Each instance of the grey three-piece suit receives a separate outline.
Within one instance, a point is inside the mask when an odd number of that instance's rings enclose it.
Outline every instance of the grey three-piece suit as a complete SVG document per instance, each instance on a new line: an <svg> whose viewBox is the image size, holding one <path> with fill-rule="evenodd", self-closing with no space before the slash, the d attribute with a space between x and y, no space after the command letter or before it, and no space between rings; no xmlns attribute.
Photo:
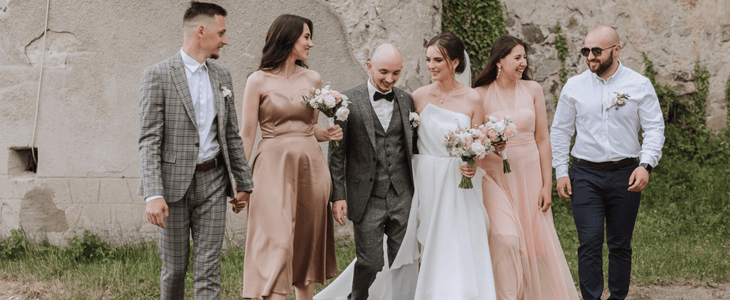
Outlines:
<svg viewBox="0 0 730 300"><path fill-rule="evenodd" d="M354 223L354 227L357 261L355 265L351 299L368 299L368 290L376 275L384 267L383 238L384 234L388 235L387 244L389 264L394 260L406 231L413 192L411 157L416 151L415 144L417 138L411 128L409 120L409 112L415 111L411 96L402 90L394 88L393 112L389 127L383 128L369 100L368 83L343 92L351 101L349 118L346 122L336 121L343 128L343 137L339 147L329 147L329 164L333 182L333 201L346 199L348 210L348 218Z"/></svg>

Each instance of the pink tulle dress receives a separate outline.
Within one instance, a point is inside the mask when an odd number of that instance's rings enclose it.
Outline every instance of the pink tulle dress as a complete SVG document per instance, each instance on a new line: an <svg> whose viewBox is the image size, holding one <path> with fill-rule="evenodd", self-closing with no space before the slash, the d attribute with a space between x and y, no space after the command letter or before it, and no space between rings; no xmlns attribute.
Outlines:
<svg viewBox="0 0 730 300"><path fill-rule="evenodd" d="M542 176L539 153L535 139L535 106L526 81L516 81L514 99L506 98L497 84L493 83L488 86L484 97L486 114L501 119L508 114L517 127L518 133L508 141L506 150L512 173L504 173L501 158L492 153L479 162L479 166L487 172L482 181L483 199L490 221L489 242L498 299L503 300L523 299L538 300L550 300L579 299L555 230L551 208L546 213L538 209L539 194L542 187Z"/></svg>

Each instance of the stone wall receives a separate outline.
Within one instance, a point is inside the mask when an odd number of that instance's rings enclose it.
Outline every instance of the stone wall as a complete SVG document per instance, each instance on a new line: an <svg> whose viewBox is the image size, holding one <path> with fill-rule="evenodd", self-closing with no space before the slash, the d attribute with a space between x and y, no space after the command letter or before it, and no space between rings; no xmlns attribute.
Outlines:
<svg viewBox="0 0 730 300"><path fill-rule="evenodd" d="M0 0L0 75L0 215L0 238L7 236L12 229L23 228L32 236L47 237L52 243L63 244L68 237L89 230L112 241L132 241L154 238L157 229L146 221L143 199L136 194L140 171L137 141L139 134L138 100L142 71L148 66L174 55L182 45L181 21L187 1L133 2L117 0L98 2L75 0L51 1L45 50L42 48L46 10L46 0ZM275 17L285 12L302 15L314 20L314 46L308 64L341 91L365 82L367 75L364 68L365 59L378 43L388 41L396 43L408 58L405 75L402 83L415 80L410 90L428 81L418 71L418 62L423 55L422 40L435 34L441 27L437 0L424 4L414 1L393 4L389 1L256 0L248 1L216 0L229 11L227 22L229 45L222 49L220 63L231 70L234 81L234 92L241 96L248 75L257 68L266 32ZM38 118L34 144L38 151L37 173L25 171L32 142L42 50L45 54ZM228 213L228 236L239 242L245 238L245 215ZM236 102L241 117L241 97Z"/></svg>
<svg viewBox="0 0 730 300"><path fill-rule="evenodd" d="M96 3L81 0L51 1L46 46L42 50L46 0L0 0L0 130L0 238L7 236L11 229L23 228L32 235L48 237L53 243L62 244L66 238L87 229L113 241L132 241L154 238L156 229L144 219L144 200L135 194L140 172L137 142L139 133L138 102L141 75L144 68L175 54L182 47L181 18L187 1L177 0L157 3L114 0ZM551 96L560 92L558 73L560 65L554 43L556 21L561 21L568 43L567 73L572 76L587 69L578 51L587 31L601 23L616 27L622 40L621 62L640 73L643 69L642 52L655 62L660 82L675 86L680 94L693 91L691 71L697 58L711 72L708 124L713 129L723 128L726 122L723 88L730 71L730 4L725 0L668 0L658 1L600 0L588 3L581 0L549 1L503 0L507 31L526 40L535 49L530 58L537 82L542 83L551 121L554 108ZM440 0L256 0L246 1L216 0L228 10L227 26L230 45L222 49L220 63L232 71L235 93L241 95L247 75L256 69L267 28L272 20L281 13L296 13L314 20L314 47L308 64L341 91L362 83L368 78L363 64L376 46L384 42L394 43L404 54L404 72L397 86L411 91L431 81L424 60L424 43L440 31ZM45 53L35 144L39 156L37 173L25 171L33 136L41 53ZM241 242L245 235L245 215L229 213L228 218L229 237Z"/></svg>
<svg viewBox="0 0 730 300"><path fill-rule="evenodd" d="M717 130L726 127L726 109L724 97L724 88L730 72L730 0L661 0L657 1L607 0L588 1L578 0L552 1L502 0L508 33L523 39L531 45L534 52L529 55L536 80L544 87L550 123L554 109L552 94L560 94L559 76L560 64L555 46L556 24L559 20L566 36L569 53L566 62L569 77L587 70L584 59L578 52L583 46L583 40L587 32L596 26L604 24L617 28L623 48L619 58L624 65L643 74L644 67L642 53L646 54L654 63L659 82L675 87L678 94L683 95L694 91L692 71L698 58L701 66L707 68L711 74L706 114L708 127Z"/></svg>

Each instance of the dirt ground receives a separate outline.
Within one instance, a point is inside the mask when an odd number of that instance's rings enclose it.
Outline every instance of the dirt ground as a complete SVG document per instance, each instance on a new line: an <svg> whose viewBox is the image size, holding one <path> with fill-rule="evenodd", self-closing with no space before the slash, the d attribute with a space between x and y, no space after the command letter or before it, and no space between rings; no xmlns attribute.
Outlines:
<svg viewBox="0 0 730 300"><path fill-rule="evenodd" d="M726 299L730 300L730 283L704 284L691 284L659 286L632 286L627 300L703 300ZM0 300L24 300L47 299L56 299L61 297L65 293L64 288L59 282L43 283L45 282L24 283L14 279L7 279L0 279ZM107 291L100 294L89 294L89 299L115 299L108 290ZM603 299L608 298L608 292L606 290Z"/></svg>

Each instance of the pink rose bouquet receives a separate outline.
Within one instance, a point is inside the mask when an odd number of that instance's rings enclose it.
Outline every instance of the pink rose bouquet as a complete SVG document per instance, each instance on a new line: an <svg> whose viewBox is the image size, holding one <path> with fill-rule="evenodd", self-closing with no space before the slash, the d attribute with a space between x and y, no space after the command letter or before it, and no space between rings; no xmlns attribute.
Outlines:
<svg viewBox="0 0 730 300"><path fill-rule="evenodd" d="M324 87L320 89L313 87L310 94L301 96L303 99L302 104L313 109L318 109L328 117L329 126L334 126L335 117L338 121L343 121L347 120L349 114L348 103L348 97L332 89L329 83L325 83ZM339 141L330 141L330 145L334 147L339 147Z"/></svg>
<svg viewBox="0 0 730 300"><path fill-rule="evenodd" d="M470 129L459 126L456 131L450 131L445 137L444 145L447 149L450 155L450 156L459 158L468 163L471 168L475 168L475 158L481 159L494 149L489 141L484 134L484 124L478 128ZM469 189L473 188L473 184L470 178L463 175L461 181L458 187L464 189Z"/></svg>
<svg viewBox="0 0 730 300"><path fill-rule="evenodd" d="M510 116L506 116L501 121L496 118L491 116L487 116L487 123L483 125L484 129L484 133L492 143L496 143L502 141L506 141L517 133L516 125L511 120ZM507 156L506 149L501 152L503 160L503 173L510 173L511 171L510 165Z"/></svg>

